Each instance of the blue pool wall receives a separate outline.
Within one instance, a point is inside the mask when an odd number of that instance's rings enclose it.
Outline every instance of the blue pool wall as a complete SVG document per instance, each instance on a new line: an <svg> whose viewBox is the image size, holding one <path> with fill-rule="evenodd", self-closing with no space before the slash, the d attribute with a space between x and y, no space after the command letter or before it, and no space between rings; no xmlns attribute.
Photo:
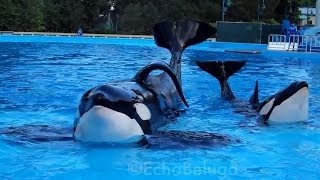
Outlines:
<svg viewBox="0 0 320 180"><path fill-rule="evenodd" d="M156 46L154 40L151 38L141 38L105 37L82 37L70 36L72 37L64 36L50 36L28 35L0 35L0 42L23 42L27 43L30 42L34 42L67 43L73 43L96 44L108 44L123 45L146 46ZM271 51L267 50L267 44L240 43L226 42L220 42L206 41L202 43L189 48L193 49L217 52L223 52L226 50L250 50L261 51L262 55L270 57L281 57L285 56L289 58L297 58L310 60L315 61L320 61L320 53L299 52L285 51Z"/></svg>

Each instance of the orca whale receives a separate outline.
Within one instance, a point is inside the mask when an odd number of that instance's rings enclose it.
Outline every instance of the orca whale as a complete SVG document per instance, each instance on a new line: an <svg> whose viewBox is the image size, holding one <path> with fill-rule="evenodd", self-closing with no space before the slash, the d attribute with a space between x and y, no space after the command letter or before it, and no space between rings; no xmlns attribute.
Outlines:
<svg viewBox="0 0 320 180"><path fill-rule="evenodd" d="M269 124L289 123L305 121L308 119L309 99L309 90L308 83L304 81L298 81L294 82L287 87L263 101L264 102L259 103L258 82L256 80L255 88L253 94L249 100L250 106L244 106L244 107L253 109L255 113L259 115L264 123ZM236 98L231 89L228 83L228 79L234 74L240 70L246 63L246 61L224 61L226 62L218 61L196 61L196 63L199 68L215 77L219 82L221 89L221 95L223 98L232 102L235 102ZM249 112L246 110L242 110L244 111Z"/></svg>
<svg viewBox="0 0 320 180"><path fill-rule="evenodd" d="M153 27L155 43L159 46L169 50L172 56L169 64L162 62L154 62L144 67L130 80L99 85L88 90L81 98L74 124L72 128L66 128L44 125L25 125L0 129L0 136L14 136L14 143L27 141L36 143L41 142L68 141L79 140L77 141L97 145L129 145L134 145L161 148L177 148L211 146L209 147L224 145L239 142L239 140L225 135L205 132L177 131L161 131L157 129L162 126L170 122L184 111L188 105L183 93L181 85L181 56L184 49L190 46L204 41L215 33L216 29L207 24L198 21L190 20L175 21L165 21L157 24ZM155 75L151 73L156 70L164 71L161 74Z"/></svg>
<svg viewBox="0 0 320 180"><path fill-rule="evenodd" d="M136 142L142 140L146 135L150 135L158 130L158 128L169 122L173 118L179 116L184 109L183 104L188 108L188 105L182 91L181 82L181 56L184 49L192 45L200 43L216 33L216 29L205 23L192 20L182 20L177 22L165 21L154 25L153 29L155 42L158 46L163 47L169 50L172 56L169 64L162 62L154 62L141 69L130 81L113 83L100 85L89 90L82 96L78 110L77 116L74 122L74 130L73 135L76 140L90 142ZM156 76L150 73L155 70L160 70L164 72Z"/></svg>

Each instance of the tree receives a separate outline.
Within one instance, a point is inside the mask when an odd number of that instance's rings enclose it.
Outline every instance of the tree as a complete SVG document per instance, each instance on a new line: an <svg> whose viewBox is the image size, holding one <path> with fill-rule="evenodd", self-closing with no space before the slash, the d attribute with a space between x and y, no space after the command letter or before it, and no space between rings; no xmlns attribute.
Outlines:
<svg viewBox="0 0 320 180"><path fill-rule="evenodd" d="M235 1L232 1L232 4L226 14L226 18L227 20L236 21L249 21L247 22L255 21L257 18L257 6L258 8L257 0L239 0Z"/></svg>
<svg viewBox="0 0 320 180"><path fill-rule="evenodd" d="M1 12L0 13L0 30L26 31L42 31L44 30L44 26L42 10L42 1L40 0L30 0L26 1L20 0L4 0L4 1L0 3Z"/></svg>
<svg viewBox="0 0 320 180"><path fill-rule="evenodd" d="M279 22L284 19L288 19L292 22L298 23L297 22L299 21L299 17L300 13L299 8L301 5L301 0L279 0L279 2L277 7L275 10L275 19Z"/></svg>
<svg viewBox="0 0 320 180"><path fill-rule="evenodd" d="M316 1L318 0L301 0L301 6L304 7L315 7L316 5Z"/></svg>
<svg viewBox="0 0 320 180"><path fill-rule="evenodd" d="M1 8L0 15L0 30L4 30L6 31L10 30L14 30L14 29L16 22L16 12L14 2L13 4L12 0L6 0L0 3L0 10Z"/></svg>
<svg viewBox="0 0 320 180"><path fill-rule="evenodd" d="M300 13L299 8L301 5L303 0L265 0L265 4L266 8L261 12L261 20L265 22L270 22L274 20L280 23L284 19L288 19L293 22L298 22ZM261 6L261 1L253 0L234 0L226 15L227 20L236 21L256 21L258 18L258 14L257 10L260 2L260 8Z"/></svg>
<svg viewBox="0 0 320 180"><path fill-rule="evenodd" d="M97 32L101 33L110 32L118 32L128 34L150 34L152 31L151 27L156 23L163 20L173 20L189 18L203 21L209 23L214 23L221 19L221 13L222 5L220 0L215 1L211 0L114 0L3 0L0 4L0 30L27 31L73 32L76 32L80 26L86 32ZM265 22L280 22L287 18L296 23L299 17L299 6L314 6L317 0L263 0L249 0L233 0L224 18L230 21L255 21L259 20ZM266 8L257 8L264 7L265 4ZM109 30L106 28L114 28Z"/></svg>
<svg viewBox="0 0 320 180"><path fill-rule="evenodd" d="M156 23L160 21L167 20L175 20L189 18L213 23L219 18L220 14L219 8L220 8L219 4L211 0L194 1L192 0L153 0L145 1L138 1L140 2L131 1L131 3L127 5L124 4L119 4L116 6L117 10L116 12L120 14L120 22L119 27L121 32L125 32L133 34L143 34L148 33L149 35L152 31L152 26ZM126 1L121 1L123 3Z"/></svg>
<svg viewBox="0 0 320 180"><path fill-rule="evenodd" d="M59 0L45 0L44 3L43 13L44 15L44 22L46 29L46 31L53 32L63 32L62 24L63 18L61 10L62 10L62 2Z"/></svg>

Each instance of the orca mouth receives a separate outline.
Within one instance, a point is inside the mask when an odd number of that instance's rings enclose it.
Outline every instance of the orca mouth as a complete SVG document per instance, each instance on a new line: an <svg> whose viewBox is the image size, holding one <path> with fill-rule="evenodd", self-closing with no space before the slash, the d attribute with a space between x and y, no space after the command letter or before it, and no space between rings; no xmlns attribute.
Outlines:
<svg viewBox="0 0 320 180"><path fill-rule="evenodd" d="M133 119L124 114L102 106L96 105L80 117L78 123L75 128L74 135L75 139L81 141L86 142L109 143L129 143L138 142L144 137L144 133L140 126L135 119Z"/></svg>
<svg viewBox="0 0 320 180"><path fill-rule="evenodd" d="M98 117L97 119L108 121L108 120L113 121L117 124L117 118L120 123L125 119L129 122L133 121L139 125L142 129L144 133L148 134L151 130L149 121L151 118L151 112L148 107L148 106L142 103L142 99L138 97L135 93L129 90L109 85L105 85L94 89L85 94L82 98L78 110L78 115L74 123L74 132L81 120L81 118L86 117L94 122L96 117ZM121 126L130 126L130 124L122 123ZM94 112L98 113L101 116L96 116ZM101 113L101 111L107 112L109 113ZM105 129L107 130L109 126L106 126ZM90 114L90 118L88 118L88 114ZM125 129L128 127L124 127L121 129Z"/></svg>

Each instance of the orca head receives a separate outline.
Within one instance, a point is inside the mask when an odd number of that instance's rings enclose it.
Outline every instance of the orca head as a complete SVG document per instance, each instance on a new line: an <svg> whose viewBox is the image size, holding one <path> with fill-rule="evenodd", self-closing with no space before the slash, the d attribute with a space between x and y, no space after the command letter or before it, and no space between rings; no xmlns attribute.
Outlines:
<svg viewBox="0 0 320 180"><path fill-rule="evenodd" d="M149 121L151 117L151 113L146 105L142 103L143 98L138 96L133 91L120 87L112 85L102 85L90 90L82 96L81 103L80 103L77 116L74 123L74 136L76 140L91 142L123 143L139 142L144 136L145 132L147 132L149 127Z"/></svg>
<svg viewBox="0 0 320 180"><path fill-rule="evenodd" d="M288 123L304 121L308 120L309 98L309 90L307 82L302 81L300 82L295 82L291 84L286 88L272 96L263 102L259 105L258 110L259 114L263 117L266 122L270 124Z"/></svg>

